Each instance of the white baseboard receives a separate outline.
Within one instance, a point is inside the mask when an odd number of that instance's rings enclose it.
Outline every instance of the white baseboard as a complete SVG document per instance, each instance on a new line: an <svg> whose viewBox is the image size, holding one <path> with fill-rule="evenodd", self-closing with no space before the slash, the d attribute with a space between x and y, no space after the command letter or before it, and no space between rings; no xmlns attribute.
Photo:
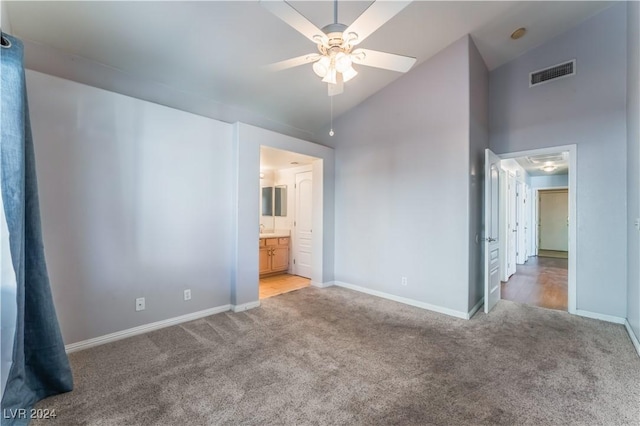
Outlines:
<svg viewBox="0 0 640 426"><path fill-rule="evenodd" d="M323 282L317 282L312 280L311 282L311 286L319 288L326 288L334 285L334 282L332 281L321 283Z"/></svg>
<svg viewBox="0 0 640 426"><path fill-rule="evenodd" d="M635 348L638 354L639 357L640 355L640 341L638 340L638 336L636 336L627 319L624 324L626 329Z"/></svg>
<svg viewBox="0 0 640 426"><path fill-rule="evenodd" d="M231 310L234 312L241 312L261 306L260 305L260 300L238 305L231 305Z"/></svg>
<svg viewBox="0 0 640 426"><path fill-rule="evenodd" d="M484 297L477 302L469 312L467 315L467 319L471 319L476 312L484 305Z"/></svg>
<svg viewBox="0 0 640 426"><path fill-rule="evenodd" d="M137 335L160 329L201 318L231 310L231 305L224 305L200 311L139 326L82 341L65 345L66 352L70 353L86 349L108 343L120 340Z"/></svg>
<svg viewBox="0 0 640 426"><path fill-rule="evenodd" d="M574 313L576 315L589 318L596 319L608 322L619 324L625 324L626 320L627 319L619 317L587 311L577 309Z"/></svg>
<svg viewBox="0 0 640 426"><path fill-rule="evenodd" d="M342 287L356 291L379 297L405 304L443 314L463 319L469 319L470 317L468 312L463 312L419 301L370 289L356 285L338 281L334 281L333 284L337 286Z"/></svg>

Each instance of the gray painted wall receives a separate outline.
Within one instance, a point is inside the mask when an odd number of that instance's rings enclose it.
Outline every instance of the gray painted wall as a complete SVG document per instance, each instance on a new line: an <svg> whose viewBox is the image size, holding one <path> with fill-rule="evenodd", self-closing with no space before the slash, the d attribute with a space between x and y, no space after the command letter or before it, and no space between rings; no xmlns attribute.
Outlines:
<svg viewBox="0 0 640 426"><path fill-rule="evenodd" d="M469 311L484 295L484 264L483 251L484 245L480 242L484 235L484 173L485 151L489 146L489 73L485 64L472 39L469 41L469 66L470 110L469 135L469 168L468 175L470 179L469 186L469 233L468 237L470 258L469 275L469 298L468 307Z"/></svg>
<svg viewBox="0 0 640 426"><path fill-rule="evenodd" d="M6 5L6 2L0 2L0 24L3 32L5 32L11 34L11 28L10 21Z"/></svg>
<svg viewBox="0 0 640 426"><path fill-rule="evenodd" d="M634 226L635 219L640 218L640 69L640 2L628 2L627 65L627 138L628 146L627 161L628 169L627 174L628 196L627 200L628 216L627 224L628 246L628 289L627 318L636 336L640 339L640 233Z"/></svg>
<svg viewBox="0 0 640 426"><path fill-rule="evenodd" d="M569 187L568 174L562 175L538 176L531 176L529 181L531 189L546 188L565 187Z"/></svg>
<svg viewBox="0 0 640 426"><path fill-rule="evenodd" d="M469 303L469 39L465 36L368 99L334 122L336 136L325 141L336 148L335 214L335 280L465 313ZM408 286L401 285L402 276L408 277Z"/></svg>
<svg viewBox="0 0 640 426"><path fill-rule="evenodd" d="M626 121L626 4L622 2L607 9L574 28L543 45L530 51L490 73L490 147L498 154L571 144L577 144L577 302L577 309L626 318L627 304L627 263L626 152L627 148ZM577 59L577 72L575 76L532 88L528 88L528 74L533 71L571 59Z"/></svg>
<svg viewBox="0 0 640 426"><path fill-rule="evenodd" d="M45 248L54 298L65 342L70 343L193 312L229 304L232 255L232 210L231 125L28 70L27 81L36 154ZM135 312L136 297L146 297L146 311ZM183 302L183 291L186 287L192 289L192 300Z"/></svg>

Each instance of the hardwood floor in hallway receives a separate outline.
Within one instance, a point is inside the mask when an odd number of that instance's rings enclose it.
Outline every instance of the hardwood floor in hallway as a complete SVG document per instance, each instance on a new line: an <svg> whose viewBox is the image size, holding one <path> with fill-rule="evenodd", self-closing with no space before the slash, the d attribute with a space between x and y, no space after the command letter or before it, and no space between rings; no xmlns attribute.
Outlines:
<svg viewBox="0 0 640 426"><path fill-rule="evenodd" d="M310 279L290 274L281 274L273 276L261 278L259 282L259 298L262 299L272 297L281 294L307 287L310 285Z"/></svg>
<svg viewBox="0 0 640 426"><path fill-rule="evenodd" d="M567 311L568 307L568 260L560 258L536 257L530 257L526 264L517 266L516 273L506 282L501 282L502 299L523 303L546 308Z"/></svg>

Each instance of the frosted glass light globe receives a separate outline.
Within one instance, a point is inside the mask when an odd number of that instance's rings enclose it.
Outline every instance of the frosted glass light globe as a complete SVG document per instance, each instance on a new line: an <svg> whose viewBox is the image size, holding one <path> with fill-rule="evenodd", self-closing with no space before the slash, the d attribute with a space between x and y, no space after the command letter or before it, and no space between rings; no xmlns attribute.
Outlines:
<svg viewBox="0 0 640 426"><path fill-rule="evenodd" d="M330 66L330 60L328 57L324 56L319 60L317 61L313 64L313 69L314 71L319 77L324 78L329 70Z"/></svg>
<svg viewBox="0 0 640 426"><path fill-rule="evenodd" d="M348 54L343 53L345 52L340 52L336 54L335 59L335 67L338 72L343 73L352 66L352 61Z"/></svg>

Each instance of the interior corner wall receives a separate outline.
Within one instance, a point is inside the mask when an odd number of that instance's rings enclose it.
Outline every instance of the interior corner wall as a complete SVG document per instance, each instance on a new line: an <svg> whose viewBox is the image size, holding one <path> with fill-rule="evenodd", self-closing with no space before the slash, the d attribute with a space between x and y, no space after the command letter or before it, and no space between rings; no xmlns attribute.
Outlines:
<svg viewBox="0 0 640 426"><path fill-rule="evenodd" d="M235 123L233 140L236 159L237 179L234 192L237 222L236 226L237 234L232 275L232 305L240 306L258 301L259 212L260 160L260 145L299 153L318 158L312 166L313 178L313 187L312 194L314 207L312 244L313 256L312 281L319 284L333 281L334 235L334 152L331 148L242 123ZM315 214L318 210L322 214Z"/></svg>
<svg viewBox="0 0 640 426"><path fill-rule="evenodd" d="M334 121L335 136L325 141L334 145L336 158L335 223L335 280L370 291L408 299L464 314L468 312L469 288L469 74L469 38L465 36ZM401 285L401 277L407 277L407 285Z"/></svg>
<svg viewBox="0 0 640 426"><path fill-rule="evenodd" d="M11 28L9 16L6 4L6 1L0 1L0 16L1 14L0 23L3 32L5 32L11 34L12 31Z"/></svg>
<svg viewBox="0 0 640 426"><path fill-rule="evenodd" d="M626 3L621 1L604 10L576 27L540 46L529 51L490 73L490 147L498 154L573 144L577 144L577 251L576 255L577 309L590 312L624 318L627 310L627 209L626 204L627 170L626 99L627 64ZM528 73L572 59L576 59L576 72L574 76L529 88Z"/></svg>
<svg viewBox="0 0 640 426"><path fill-rule="evenodd" d="M27 84L35 149L45 252L53 295L65 343L74 343L142 325L212 308L229 305L230 299L233 234L232 177L232 125L40 73L26 70ZM146 309L136 313L134 300L139 297L146 297ZM191 288L192 300L183 301L183 289Z"/></svg>
<svg viewBox="0 0 640 426"><path fill-rule="evenodd" d="M640 67L640 3L636 1L627 2L627 67L627 150L627 169L627 199L628 217L627 224L628 246L628 285L627 308L627 319L638 340L640 340L640 229L636 228L634 222L640 218Z"/></svg>
<svg viewBox="0 0 640 426"><path fill-rule="evenodd" d="M469 214L469 291L468 312L483 298L484 292L484 257L482 240L484 231L484 173L485 151L489 146L489 73L484 61L471 37L469 43L469 92L470 100L469 143Z"/></svg>

